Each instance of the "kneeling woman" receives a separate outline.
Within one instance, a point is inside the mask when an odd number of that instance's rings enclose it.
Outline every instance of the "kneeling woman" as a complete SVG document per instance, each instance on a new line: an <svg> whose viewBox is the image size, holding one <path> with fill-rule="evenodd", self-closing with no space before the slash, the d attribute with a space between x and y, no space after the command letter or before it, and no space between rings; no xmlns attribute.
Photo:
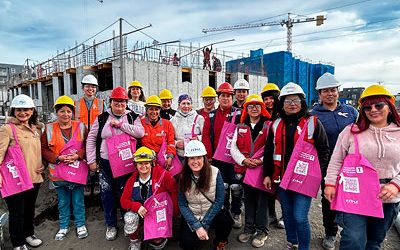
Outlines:
<svg viewBox="0 0 400 250"><path fill-rule="evenodd" d="M203 143L196 140L192 140L186 145L184 154L185 158L184 166L180 178L178 200L179 206L182 216L180 243L181 249L194 249L199 245L200 241L209 240L208 231L210 227L215 228L215 237L213 241L216 249L225 249L233 224L233 220L228 211L222 208L225 194L224 185L221 174L217 168L209 164L206 156L207 152Z"/></svg>
<svg viewBox="0 0 400 250"><path fill-rule="evenodd" d="M63 240L70 229L69 225L70 221L71 203L73 209L74 221L78 238L86 238L88 234L85 224L84 189L84 185L70 182L56 177L56 167L63 163L69 165L85 159L85 146L84 142L87 135L87 131L85 125L78 121L73 121L72 118L75 108L74 102L69 96L60 96L56 101L54 107L57 117L56 121L46 125L45 133L41 136L42 148L42 156L49 164L49 177L56 189L58 198L59 220L60 228L55 236L55 240ZM67 154L63 152L66 144L73 144L77 141L80 146L79 150Z"/></svg>
<svg viewBox="0 0 400 250"><path fill-rule="evenodd" d="M149 199L153 194L167 192L172 199L173 213L174 216L178 215L179 211L177 201L177 192L175 180L170 173L159 166L154 166L155 154L152 150L146 147L141 147L135 152L134 157L135 165L137 169L127 181L120 200L122 209L131 210L124 215L125 223L125 233L128 234L131 241L130 244L129 249L140 249L141 241L140 235L142 230L145 225L143 219L147 216L149 211L145 208L145 201ZM151 239L149 243L154 249L163 249L168 239L164 238ZM172 218L167 218L171 222L172 224Z"/></svg>

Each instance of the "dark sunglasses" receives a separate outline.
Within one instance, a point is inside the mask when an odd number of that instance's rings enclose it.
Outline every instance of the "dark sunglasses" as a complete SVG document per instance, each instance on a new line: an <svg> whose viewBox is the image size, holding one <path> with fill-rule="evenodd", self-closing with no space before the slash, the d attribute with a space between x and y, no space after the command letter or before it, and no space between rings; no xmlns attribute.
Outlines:
<svg viewBox="0 0 400 250"><path fill-rule="evenodd" d="M375 104L369 105L367 105L363 107L363 110L366 112L370 112L372 109L372 107L376 107L374 108L379 111L383 109L385 105L388 105L384 102L380 102Z"/></svg>

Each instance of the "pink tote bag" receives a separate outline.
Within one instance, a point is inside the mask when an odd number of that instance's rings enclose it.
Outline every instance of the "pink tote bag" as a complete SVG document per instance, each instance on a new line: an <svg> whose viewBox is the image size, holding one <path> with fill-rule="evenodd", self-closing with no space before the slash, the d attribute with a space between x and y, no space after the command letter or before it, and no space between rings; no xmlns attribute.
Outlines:
<svg viewBox="0 0 400 250"><path fill-rule="evenodd" d="M112 136L106 139L108 150L108 156L113 176L115 178L134 172L136 170L133 159L133 154L136 150L136 146L137 142L135 138L125 133L118 134L118 135L114 133L114 128L110 128L111 132L112 132Z"/></svg>
<svg viewBox="0 0 400 250"><path fill-rule="evenodd" d="M158 187L152 196L151 196L144 202L144 206L147 210L147 214L144 219L144 240L159 238L168 238L172 237L172 229L173 223L172 219L173 215L173 203L171 198L168 192L164 192L158 193ZM156 184L155 187L160 186L162 182L164 176L166 172L164 172Z"/></svg>
<svg viewBox="0 0 400 250"><path fill-rule="evenodd" d="M158 154L157 155L157 159L158 163L161 167L165 168L166 157L167 143L166 139L166 135L163 136L163 141ZM178 174L182 171L183 167L183 166L177 155L173 157L172 163L170 169L168 170L172 176L174 176Z"/></svg>
<svg viewBox="0 0 400 250"><path fill-rule="evenodd" d="M336 193L331 203L331 209L348 213L374 217L380 218L384 218L382 201L378 197L380 190L380 184L378 175L376 170L368 160L364 156L360 154L358 140L356 134L353 134L354 138L354 153L346 156L343 162L336 185Z"/></svg>
<svg viewBox="0 0 400 250"><path fill-rule="evenodd" d="M313 121L314 117L310 117L302 131L296 143L280 185L284 190L288 189L304 195L316 198L322 179L319 161L316 149L313 144L304 140L306 128L305 126L314 125ZM314 130L309 128L309 133L308 138L312 138Z"/></svg>
<svg viewBox="0 0 400 250"><path fill-rule="evenodd" d="M12 123L8 125L11 127L15 142L15 145L9 146L6 153L0 168L0 173L3 179L2 186L0 189L1 195L4 198L34 188L28 172L24 156L19 144L15 127Z"/></svg>
<svg viewBox="0 0 400 250"><path fill-rule="evenodd" d="M230 153L231 145L234 134L236 127L235 123L236 113L237 109L235 111L232 118L230 122L226 121L224 122L219 139L217 147L214 154L213 159L217 160L231 164L235 164L235 162Z"/></svg>
<svg viewBox="0 0 400 250"><path fill-rule="evenodd" d="M54 172L55 177L74 183L86 185L87 181L87 178L89 170L89 166L85 160L76 161L72 164L67 164L63 162L55 166L55 174ZM81 125L78 125L74 132L72 138L66 143L61 151L61 154L64 155L76 152L84 148L83 141L76 140L77 135Z"/></svg>

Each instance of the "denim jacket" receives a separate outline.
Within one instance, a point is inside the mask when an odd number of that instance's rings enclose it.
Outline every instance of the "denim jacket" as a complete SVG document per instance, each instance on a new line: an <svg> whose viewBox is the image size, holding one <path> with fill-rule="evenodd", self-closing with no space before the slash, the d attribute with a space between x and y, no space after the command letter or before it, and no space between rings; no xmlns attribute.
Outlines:
<svg viewBox="0 0 400 250"><path fill-rule="evenodd" d="M193 232L202 227L207 230L208 230L213 220L216 215L221 209L223 205L225 193L223 180L219 171L217 175L216 187L216 191L214 203L211 206L202 220L200 221L195 217L193 213L188 206L188 202L186 198L185 193L179 191L178 196L178 204L182 215L188 224L189 227Z"/></svg>

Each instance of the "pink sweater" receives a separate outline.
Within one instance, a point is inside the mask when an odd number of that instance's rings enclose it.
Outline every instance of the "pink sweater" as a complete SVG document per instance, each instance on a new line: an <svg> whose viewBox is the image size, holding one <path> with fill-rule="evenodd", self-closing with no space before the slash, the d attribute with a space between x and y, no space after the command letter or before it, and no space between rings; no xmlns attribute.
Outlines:
<svg viewBox="0 0 400 250"><path fill-rule="evenodd" d="M382 128L376 128L371 125L367 130L357 135L359 145L360 153L376 168L380 179L390 179L400 187L400 127L392 123L386 127ZM326 184L335 185L340 170L344 159L347 154L354 152L354 140L350 130L352 125L349 125L340 133L330 161L325 179ZM392 203L400 201L400 193L398 196L390 201Z"/></svg>

